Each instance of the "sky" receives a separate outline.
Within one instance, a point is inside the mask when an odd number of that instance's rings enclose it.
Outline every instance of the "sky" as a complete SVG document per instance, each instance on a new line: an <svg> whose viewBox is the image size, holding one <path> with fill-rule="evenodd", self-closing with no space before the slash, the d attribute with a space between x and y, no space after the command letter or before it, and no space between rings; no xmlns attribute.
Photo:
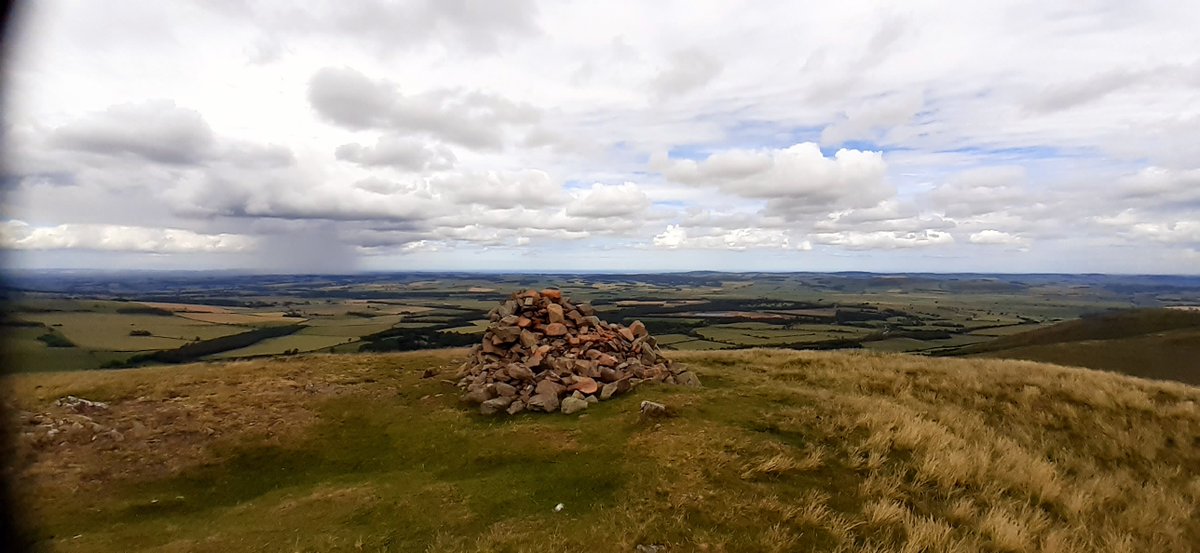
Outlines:
<svg viewBox="0 0 1200 553"><path fill-rule="evenodd" d="M955 2L606 2L510 0L302 1L39 0L18 9L5 49L2 244L11 268L240 269L265 272L472 271L776 271L1071 272L1200 274L1200 1Z"/></svg>

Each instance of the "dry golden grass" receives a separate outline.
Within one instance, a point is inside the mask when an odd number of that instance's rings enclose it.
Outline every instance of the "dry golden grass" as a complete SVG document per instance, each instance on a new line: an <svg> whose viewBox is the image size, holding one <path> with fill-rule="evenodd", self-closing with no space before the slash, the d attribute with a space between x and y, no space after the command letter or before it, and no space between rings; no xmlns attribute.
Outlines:
<svg viewBox="0 0 1200 553"><path fill-rule="evenodd" d="M664 545L671 551L815 551L1006 552L1193 551L1200 538L1200 388L1027 362L935 359L890 354L751 350L673 354L702 377L705 388L649 387L588 409L582 417L532 415L497 421L468 413L455 403L455 388L435 378L421 379L424 369L451 367L460 351L387 355L313 355L287 359L108 372L25 375L5 380L20 410L63 417L49 402L69 393L113 403L96 421L119 430L141 423L150 434L121 442L42 441L26 436L20 475L44 544L63 551L631 551L638 545ZM636 406L642 398L667 403L679 416L658 422L640 421ZM86 508L72 500L80 490L93 499Z"/></svg>

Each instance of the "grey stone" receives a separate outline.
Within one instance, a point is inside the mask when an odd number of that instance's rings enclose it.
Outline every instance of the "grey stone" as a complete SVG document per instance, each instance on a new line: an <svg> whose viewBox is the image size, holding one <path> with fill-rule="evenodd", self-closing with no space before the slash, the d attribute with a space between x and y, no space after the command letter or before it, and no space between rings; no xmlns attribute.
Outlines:
<svg viewBox="0 0 1200 553"><path fill-rule="evenodd" d="M682 371L674 376L674 379L677 384L687 387L700 387L701 383L697 375L689 371Z"/></svg>
<svg viewBox="0 0 1200 553"><path fill-rule="evenodd" d="M538 339L536 334L527 330L522 330L519 337L521 345L531 350L537 346Z"/></svg>
<svg viewBox="0 0 1200 553"><path fill-rule="evenodd" d="M492 385L497 395L501 397L513 398L518 394L515 387L509 384L500 382L502 383L496 383Z"/></svg>
<svg viewBox="0 0 1200 553"><path fill-rule="evenodd" d="M565 386L556 382L546 379L544 379L537 383L535 390L535 394L549 394L558 397L566 390Z"/></svg>
<svg viewBox="0 0 1200 553"><path fill-rule="evenodd" d="M669 415L669 412L666 406L662 404L646 400L643 400L640 405L640 411L642 415L650 417L664 417Z"/></svg>
<svg viewBox="0 0 1200 553"><path fill-rule="evenodd" d="M615 383L609 383L604 385L601 390L600 395L600 400L608 400L615 394L619 391L619 384L614 382Z"/></svg>
<svg viewBox="0 0 1200 553"><path fill-rule="evenodd" d="M586 400L572 396L564 399L561 405L561 409L564 414L569 415L576 413L585 409L590 405Z"/></svg>
<svg viewBox="0 0 1200 553"><path fill-rule="evenodd" d="M488 416L493 415L508 408L512 402L512 398L504 397L498 397L482 402L480 405L480 413Z"/></svg>
<svg viewBox="0 0 1200 553"><path fill-rule="evenodd" d="M546 393L538 393L530 398L527 403L527 407L532 410L540 410L549 413L557 411L561 405L557 395Z"/></svg>
<svg viewBox="0 0 1200 553"><path fill-rule="evenodd" d="M486 386L476 385L475 387L469 388L463 398L466 401L477 404L484 402L492 398L492 395Z"/></svg>

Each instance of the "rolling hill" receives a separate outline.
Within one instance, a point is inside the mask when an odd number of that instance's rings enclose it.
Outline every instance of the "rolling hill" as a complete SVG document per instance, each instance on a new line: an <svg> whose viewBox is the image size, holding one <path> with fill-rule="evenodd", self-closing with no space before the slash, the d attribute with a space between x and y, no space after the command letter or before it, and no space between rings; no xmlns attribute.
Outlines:
<svg viewBox="0 0 1200 553"><path fill-rule="evenodd" d="M1118 311L1090 316L978 344L970 345L954 351L953 355L1031 360L1110 371L1146 378L1171 380L1200 385L1200 311L1164 309L1139 309Z"/></svg>
<svg viewBox="0 0 1200 553"><path fill-rule="evenodd" d="M646 387L573 416L527 414L507 419L484 418L461 407L448 379L464 351L444 350L404 354L328 355L123 370L26 374L6 377L19 430L16 465L9 467L39 548L60 551L632 551L640 544L672 551L1187 551L1200 540L1200 389L1094 371L1018 361L928 358L895 354L756 350L673 354L703 379L704 388ZM661 401L677 413L669 419L642 420L636 407L641 400ZM78 412L55 402L68 394L108 404Z"/></svg>

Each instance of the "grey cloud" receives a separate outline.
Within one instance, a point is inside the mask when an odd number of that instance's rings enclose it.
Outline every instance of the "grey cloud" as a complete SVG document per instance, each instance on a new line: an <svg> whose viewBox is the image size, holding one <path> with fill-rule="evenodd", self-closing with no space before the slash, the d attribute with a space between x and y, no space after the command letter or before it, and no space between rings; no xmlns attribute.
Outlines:
<svg viewBox="0 0 1200 553"><path fill-rule="evenodd" d="M258 264L257 269L274 272L328 274L351 273L357 271L359 258L352 245L340 238L337 228L329 223L308 225L284 234L270 234L260 237L257 243L255 260Z"/></svg>
<svg viewBox="0 0 1200 553"><path fill-rule="evenodd" d="M1039 112L1048 112L1066 109L1098 99L1108 94L1129 86L1136 84L1141 75L1133 72L1119 70L1115 70L1100 74L1078 81L1055 84L1047 87L1028 104L1029 109Z"/></svg>
<svg viewBox="0 0 1200 553"><path fill-rule="evenodd" d="M689 49L676 52L671 56L668 66L661 70L651 82L651 86L660 98L682 95L702 87L719 75L722 69L720 62L710 55L696 49Z"/></svg>
<svg viewBox="0 0 1200 553"><path fill-rule="evenodd" d="M1021 166L997 166L968 170L955 175L932 191L929 195L933 204L952 217L981 215L990 212L1001 211L1020 203L1030 203L1031 198L1025 189L1026 179L1026 170Z"/></svg>
<svg viewBox="0 0 1200 553"><path fill-rule="evenodd" d="M263 23L269 25L285 25L303 31L368 41L382 54L405 48L418 47L436 41L450 48L459 48L478 53L496 51L509 39L540 34L536 20L537 8L533 0L496 0L485 2L471 2L467 0L416 0L387 2L326 0L286 10L282 13L260 14Z"/></svg>
<svg viewBox="0 0 1200 553"><path fill-rule="evenodd" d="M389 120L397 92L394 86L385 81L374 82L361 72L347 67L325 67L317 71L310 80L308 95L309 102L319 115L336 124L353 129L362 129L389 125Z"/></svg>
<svg viewBox="0 0 1200 553"><path fill-rule="evenodd" d="M390 167L414 171L443 170L452 168L458 160L450 149L440 144L427 144L418 140L394 136L385 136L380 138L374 146L366 146L354 143L339 146L334 152L337 159L354 163L368 167Z"/></svg>
<svg viewBox="0 0 1200 553"><path fill-rule="evenodd" d="M1200 168L1188 170L1176 170L1158 167L1148 167L1135 174L1124 177L1119 180L1117 188L1121 202L1125 204L1135 203L1139 205L1166 210L1191 209L1200 209Z"/></svg>
<svg viewBox="0 0 1200 553"><path fill-rule="evenodd" d="M177 106L172 101L151 101L137 104L121 104L55 129L50 140L51 144L63 149L106 155L131 156L159 163L185 165L199 163L211 153L215 143L213 131L198 112Z"/></svg>
<svg viewBox="0 0 1200 553"><path fill-rule="evenodd" d="M245 50L248 62L255 65L265 65L280 60L286 50L281 39L277 37L269 36L262 36L254 42L246 47Z"/></svg>
<svg viewBox="0 0 1200 553"><path fill-rule="evenodd" d="M316 71L309 83L309 101L316 112L327 121L351 129L378 129L404 133L422 133L473 149L495 150L504 147L506 130L527 128L537 123L542 114L536 108L484 92L445 89L410 95L403 95L396 85L385 80L373 80L353 68L326 67Z"/></svg>
<svg viewBox="0 0 1200 553"><path fill-rule="evenodd" d="M216 156L221 161L246 169L269 169L286 167L294 164L296 159L292 151L287 147L275 144L260 144L245 142L234 142L224 145Z"/></svg>
<svg viewBox="0 0 1200 553"><path fill-rule="evenodd" d="M501 209L520 207L541 207L559 205L565 200L560 183L554 181L546 172L535 170L522 171L491 171L487 172L440 176L429 181L432 191L443 194L457 204L476 204L492 208Z"/></svg>

